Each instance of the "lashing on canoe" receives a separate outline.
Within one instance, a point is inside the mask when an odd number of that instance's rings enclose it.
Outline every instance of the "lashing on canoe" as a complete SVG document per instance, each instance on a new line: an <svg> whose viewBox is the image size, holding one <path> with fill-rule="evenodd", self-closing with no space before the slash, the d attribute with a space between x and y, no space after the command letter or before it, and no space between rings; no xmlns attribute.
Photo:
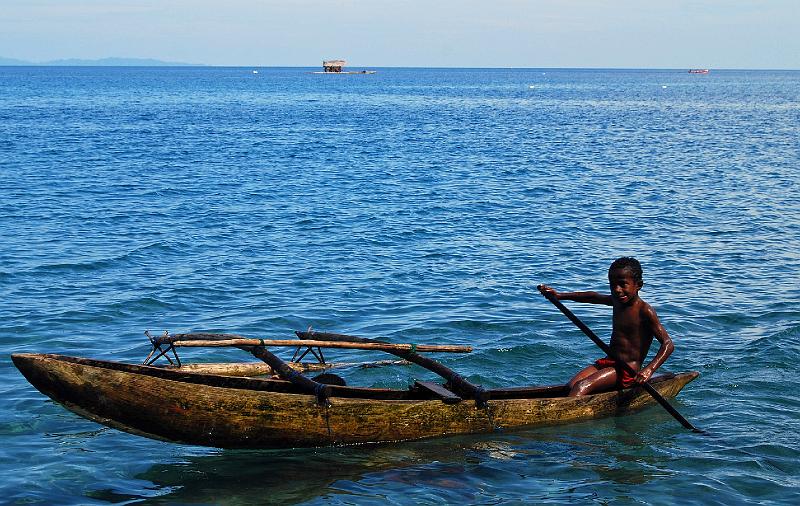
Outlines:
<svg viewBox="0 0 800 506"><path fill-rule="evenodd" d="M77 414L107 426L141 436L178 443L225 448L269 448L312 447L397 441L567 423L603 417L622 415L654 404L652 391L662 397L673 397L700 373L661 374L650 379L648 391L640 386L579 397L567 397L567 385L519 387L486 389L472 383L439 362L424 356L420 352L470 352L471 347L397 344L345 335L307 330L291 340L262 340L227 334L166 334L155 338L149 335L153 349L142 365L50 354L25 353L12 355L13 362L35 388ZM387 351L405 362L417 364L443 377L444 383L417 381L407 389L371 388L331 384L324 376L317 381L303 372L326 370L336 365L324 362L321 348L369 349ZM185 364L179 360L177 347L236 346L260 359L262 364L222 365ZM291 346L316 350L317 364L287 363L268 350L267 346ZM163 355L171 364L159 367L153 362Z"/></svg>

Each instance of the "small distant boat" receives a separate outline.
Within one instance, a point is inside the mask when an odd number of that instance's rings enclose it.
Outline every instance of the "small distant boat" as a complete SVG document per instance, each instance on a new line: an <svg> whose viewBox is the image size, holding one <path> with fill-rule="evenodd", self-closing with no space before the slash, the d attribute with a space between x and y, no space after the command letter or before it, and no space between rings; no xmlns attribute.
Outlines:
<svg viewBox="0 0 800 506"><path fill-rule="evenodd" d="M689 68L688 73L693 74L707 74L709 73L709 69L690 69Z"/></svg>

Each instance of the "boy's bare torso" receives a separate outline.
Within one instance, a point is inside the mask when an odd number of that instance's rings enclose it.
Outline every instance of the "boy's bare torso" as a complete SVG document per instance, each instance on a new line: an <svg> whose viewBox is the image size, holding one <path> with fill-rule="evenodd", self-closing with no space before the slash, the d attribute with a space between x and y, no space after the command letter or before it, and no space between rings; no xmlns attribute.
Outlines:
<svg viewBox="0 0 800 506"><path fill-rule="evenodd" d="M649 351L654 335L649 320L646 316L647 310L653 311L648 304L640 298L628 305L624 305L616 301L612 303L613 308L612 331L610 342L610 347L620 359L628 363L633 369L638 371Z"/></svg>

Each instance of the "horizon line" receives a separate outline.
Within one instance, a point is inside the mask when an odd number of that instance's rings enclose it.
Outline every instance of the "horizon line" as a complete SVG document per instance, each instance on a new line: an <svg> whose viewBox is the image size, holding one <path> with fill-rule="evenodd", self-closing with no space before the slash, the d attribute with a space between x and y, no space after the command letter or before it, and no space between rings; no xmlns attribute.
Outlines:
<svg viewBox="0 0 800 506"><path fill-rule="evenodd" d="M380 66L364 65L348 65L347 68L354 69L370 68L389 69L468 69L491 70L515 69L526 70L655 70L673 70L704 69L716 71L800 71L800 68L735 67L640 67L618 66L589 66L583 67L571 66L433 66L411 65L407 66L389 65ZM101 61L106 59L95 60L66 59L44 62L0 63L0 67L89 67L122 68L130 67L139 68L283 68L289 69L294 68L300 69L317 68L321 65L265 65L261 64L251 65L199 64L193 63L168 62L149 64L104 64L100 63L72 64L59 64L58 62L75 60L88 62Z"/></svg>

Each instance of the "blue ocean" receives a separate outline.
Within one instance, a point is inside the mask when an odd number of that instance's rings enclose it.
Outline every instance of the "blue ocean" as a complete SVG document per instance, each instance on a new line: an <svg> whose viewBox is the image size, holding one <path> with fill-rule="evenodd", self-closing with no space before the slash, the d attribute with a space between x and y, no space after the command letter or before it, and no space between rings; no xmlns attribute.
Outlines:
<svg viewBox="0 0 800 506"><path fill-rule="evenodd" d="M800 71L716 71L699 76L680 70L476 69L379 68L373 75L319 75L308 68L0 67L0 487L0 504L273 504L799 504L800 493L800 245ZM405 343L472 345L471 354L436 355L443 363L487 388L561 383L603 353L535 290L540 282L562 290L606 290L609 262L623 255L636 256L644 266L643 298L655 308L676 346L662 370L701 372L671 404L707 436L689 432L658 406L627 416L560 426L391 444L281 451L235 451L164 443L123 433L79 417L35 390L11 364L11 353L42 352L140 363L151 349L144 333L222 332L285 340L308 328ZM350 385L405 388L416 380L437 379L418 366L337 369ZM601 337L608 338L611 325L609 307L567 303ZM254 360L240 350L182 350L185 362ZM325 357L334 361L372 361L393 357L369 351L328 350ZM291 348L277 352L288 361Z"/></svg>

